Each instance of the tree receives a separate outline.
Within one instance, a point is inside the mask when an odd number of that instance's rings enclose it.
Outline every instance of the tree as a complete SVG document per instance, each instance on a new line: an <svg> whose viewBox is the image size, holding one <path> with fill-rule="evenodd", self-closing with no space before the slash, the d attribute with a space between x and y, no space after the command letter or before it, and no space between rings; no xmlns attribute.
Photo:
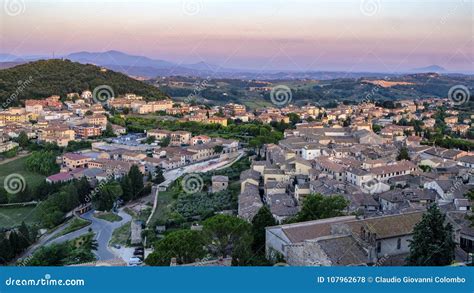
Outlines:
<svg viewBox="0 0 474 293"><path fill-rule="evenodd" d="M67 152L75 152L79 150L84 149L91 148L91 141L81 140L79 141L69 141L67 146L65 150Z"/></svg>
<svg viewBox="0 0 474 293"><path fill-rule="evenodd" d="M406 147L402 147L399 152L398 156L397 157L397 161L405 160L409 160L411 159L409 155L408 150Z"/></svg>
<svg viewBox="0 0 474 293"><path fill-rule="evenodd" d="M423 172L431 172L432 168L431 166L427 165L419 165L419 167L422 171L423 169Z"/></svg>
<svg viewBox="0 0 474 293"><path fill-rule="evenodd" d="M288 113L287 116L289 117L290 123L293 126L297 125L296 124L301 122L300 116L298 114L294 113Z"/></svg>
<svg viewBox="0 0 474 293"><path fill-rule="evenodd" d="M265 228L271 226L277 225L277 221L276 221L268 207L264 206L257 213L252 220L252 232L253 238L252 249L254 252L259 254L265 251Z"/></svg>
<svg viewBox="0 0 474 293"><path fill-rule="evenodd" d="M26 163L26 167L28 171L39 173L46 176L56 173L60 170L56 162L56 153L51 150L44 150L42 151L35 151L27 158Z"/></svg>
<svg viewBox="0 0 474 293"><path fill-rule="evenodd" d="M21 131L17 139L17 141L20 147L23 148L24 148L28 147L29 143L29 139L25 131Z"/></svg>
<svg viewBox="0 0 474 293"><path fill-rule="evenodd" d="M197 259L201 259L206 255L205 244L205 240L201 232L189 230L180 230L170 233L163 239L156 243L154 251L146 258L145 263L152 266L168 266L172 258L176 258L178 264L185 264L194 262Z"/></svg>
<svg viewBox="0 0 474 293"><path fill-rule="evenodd" d="M155 142L156 138L155 136L149 136L145 139L144 143L149 144L151 144Z"/></svg>
<svg viewBox="0 0 474 293"><path fill-rule="evenodd" d="M0 232L0 264L4 265L14 257L14 251L12 247L8 238L7 237L5 232Z"/></svg>
<svg viewBox="0 0 474 293"><path fill-rule="evenodd" d="M203 231L208 240L210 251L216 256L222 256L233 255L234 249L241 245L248 250L250 250L250 246L252 242L252 226L247 222L234 216L220 214L205 220L203 224Z"/></svg>
<svg viewBox="0 0 474 293"><path fill-rule="evenodd" d="M159 184L165 181L164 175L163 174L163 170L162 168L158 166L155 171L153 182L156 184Z"/></svg>
<svg viewBox="0 0 474 293"><path fill-rule="evenodd" d="M162 138L160 142L159 141L159 145L162 147L166 147L169 146L171 139L171 137L169 136L164 136L166 137Z"/></svg>
<svg viewBox="0 0 474 293"><path fill-rule="evenodd" d="M382 127L380 125L374 124L373 123L372 128L373 132L375 133L379 133L381 131Z"/></svg>
<svg viewBox="0 0 474 293"><path fill-rule="evenodd" d="M66 213L73 209L74 208L80 203L77 189L73 182L61 188L60 192L58 193L54 199L55 200L55 204L62 212Z"/></svg>
<svg viewBox="0 0 474 293"><path fill-rule="evenodd" d="M9 235L9 238L10 244L13 250L14 255L18 255L22 250L19 237L17 233L15 231L11 231Z"/></svg>
<svg viewBox="0 0 474 293"><path fill-rule="evenodd" d="M410 252L407 261L409 266L445 266L450 264L454 259L454 255L455 243L453 239L453 226L449 223L445 224L446 216L442 214L437 205L434 204L429 207L427 211L423 216L420 222L416 224L413 230L413 239L409 241Z"/></svg>
<svg viewBox="0 0 474 293"><path fill-rule="evenodd" d="M31 244L31 237L30 232L27 225L26 225L24 221L23 221L18 229L18 232L19 234L23 239L26 243L26 245L24 245L24 249L25 248Z"/></svg>
<svg viewBox="0 0 474 293"><path fill-rule="evenodd" d="M108 211L112 209L115 201L122 195L122 189L119 183L114 181L106 183L99 188L99 192L93 197L93 201L95 204L98 210L103 211Z"/></svg>
<svg viewBox="0 0 474 293"><path fill-rule="evenodd" d="M114 132L112 124L108 122L106 125L106 128L104 132L103 131L103 136L106 137L114 137L116 136Z"/></svg>
<svg viewBox="0 0 474 293"><path fill-rule="evenodd" d="M60 243L55 243L39 248L28 261L28 266L61 266L89 262L95 260L95 256L92 251L97 249L97 243L94 239L94 233L89 233L72 240Z"/></svg>
<svg viewBox="0 0 474 293"><path fill-rule="evenodd" d="M324 196L318 193L316 194L312 194L306 197L303 203L301 211L293 218L291 218L289 222L299 222L322 219L335 217L343 215L343 210L348 206L348 201L344 197L339 195L329 196Z"/></svg>
<svg viewBox="0 0 474 293"><path fill-rule="evenodd" d="M77 191L79 201L82 203L84 203L86 202L86 198L90 193L91 187L86 177L83 177L79 180L74 182L74 185Z"/></svg>
<svg viewBox="0 0 474 293"><path fill-rule="evenodd" d="M0 204L4 204L8 203L8 195L5 189L0 187Z"/></svg>
<svg viewBox="0 0 474 293"><path fill-rule="evenodd" d="M222 145L217 145L213 147L214 152L218 154L222 153L222 152L224 148Z"/></svg>
<svg viewBox="0 0 474 293"><path fill-rule="evenodd" d="M351 119L352 118L348 117L343 121L343 126L345 127L349 127L351 124Z"/></svg>
<svg viewBox="0 0 474 293"><path fill-rule="evenodd" d="M130 201L132 198L132 190L131 181L128 175L124 175L120 182L120 183L122 190L122 199L125 201Z"/></svg>
<svg viewBox="0 0 474 293"><path fill-rule="evenodd" d="M143 175L140 171L138 166L136 165L132 165L128 174L129 180L130 178L131 188L131 198L132 200L137 198L140 197L144 189Z"/></svg>

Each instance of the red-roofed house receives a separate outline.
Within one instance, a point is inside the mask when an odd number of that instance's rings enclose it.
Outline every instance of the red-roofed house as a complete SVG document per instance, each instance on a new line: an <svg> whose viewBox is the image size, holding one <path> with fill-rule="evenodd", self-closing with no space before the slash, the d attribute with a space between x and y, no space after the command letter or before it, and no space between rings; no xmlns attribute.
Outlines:
<svg viewBox="0 0 474 293"><path fill-rule="evenodd" d="M70 169L83 168L87 166L88 162L90 162L92 159L89 157L84 156L80 154L74 153L65 153L62 158L63 166Z"/></svg>

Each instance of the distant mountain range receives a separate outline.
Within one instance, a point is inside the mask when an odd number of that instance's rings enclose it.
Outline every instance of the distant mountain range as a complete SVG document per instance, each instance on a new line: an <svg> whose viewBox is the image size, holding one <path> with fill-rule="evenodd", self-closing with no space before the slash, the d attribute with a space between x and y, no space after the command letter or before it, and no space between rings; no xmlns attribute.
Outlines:
<svg viewBox="0 0 474 293"><path fill-rule="evenodd" d="M322 80L342 78L381 77L387 76L387 73L373 72L357 72L309 71L305 72L287 71L272 71L258 72L254 70L246 70L231 68L222 68L216 65L203 62L187 64L180 64L164 60L150 58L145 56L132 55L122 52L113 50L104 52L77 52L62 56L56 56L56 58L61 58L85 64L91 64L103 67L132 76L138 76L148 78L153 78L159 76L190 76L218 78L259 79L265 80L288 79L317 79ZM51 59L51 57L34 55L30 56L17 56L10 54L0 54L0 68L8 68L20 64L42 59ZM413 70L388 75L394 75L408 73L424 73L428 72L445 73L449 73L446 69L437 65L433 65L425 67L412 69Z"/></svg>
<svg viewBox="0 0 474 293"><path fill-rule="evenodd" d="M428 72L439 73L443 73L448 71L444 68L440 66L436 65L432 65L425 67L412 69L411 72L418 73L424 73Z"/></svg>

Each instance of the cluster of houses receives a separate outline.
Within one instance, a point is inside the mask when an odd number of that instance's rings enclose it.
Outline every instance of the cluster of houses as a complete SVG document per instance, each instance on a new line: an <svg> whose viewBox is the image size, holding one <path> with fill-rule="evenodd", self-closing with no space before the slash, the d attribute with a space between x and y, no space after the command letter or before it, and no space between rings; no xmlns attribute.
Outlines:
<svg viewBox="0 0 474 293"><path fill-rule="evenodd" d="M117 179L128 173L132 165L137 165L143 174L155 173L157 169L169 170L179 168L190 164L213 159L228 159L238 156L239 143L237 141L218 138L209 138L203 141L198 139L194 145L190 145L193 136L189 133L185 133L189 140L184 140L169 146L163 147L155 144L151 145L143 143L146 138L140 135L128 135L114 139L111 143L101 142L92 143L92 149L77 152L64 154L56 160L61 167L60 173L49 176L46 180L51 183L64 182L85 177L93 184L104 180ZM177 134L172 132L168 135L184 135L181 130Z"/></svg>
<svg viewBox="0 0 474 293"><path fill-rule="evenodd" d="M286 130L284 138L277 144L267 144L260 154L263 160L253 160L250 169L241 173L241 189L238 213L241 218L251 221L261 207L266 206L280 223L297 214L308 195L318 193L324 196L342 195L349 203L345 213L350 216L284 225L267 228L266 237L267 255L283 255L289 265L402 265L408 251L408 242L411 238L413 228L429 204L437 203L446 214L455 228L455 236L460 248L456 251L459 259L465 261L468 253L474 250L474 231L464 216L471 213L472 202L464 195L474 188L474 153L470 152L421 144L421 138L414 135L414 127L396 125L392 119L379 133L372 132L373 114L353 105L347 116L353 122L346 126L319 121L297 124L296 129ZM409 160L397 158L402 148L407 150Z"/></svg>
<svg viewBox="0 0 474 293"><path fill-rule="evenodd" d="M0 152L5 151L5 145L12 145L11 139L15 138L22 132L26 133L29 138L48 143L55 143L60 146L64 147L71 141L78 139L86 139L101 136L107 125L107 117L105 114L105 110L102 105L86 103L84 99L77 99L75 102L69 101L62 103L59 96L52 96L42 100L25 100L25 107L11 107L4 111L0 111L0 135L2 144L0 147ZM125 128L114 125L114 132L119 135L125 133Z"/></svg>

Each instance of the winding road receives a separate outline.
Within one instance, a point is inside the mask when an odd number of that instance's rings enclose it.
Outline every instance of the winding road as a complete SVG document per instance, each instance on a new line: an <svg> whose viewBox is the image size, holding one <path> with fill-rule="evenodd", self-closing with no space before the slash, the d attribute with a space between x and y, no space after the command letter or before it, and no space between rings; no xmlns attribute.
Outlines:
<svg viewBox="0 0 474 293"><path fill-rule="evenodd" d="M121 209L120 208L118 214L122 219L121 221L111 222L93 217L93 211L90 211L80 216L82 218L91 222L91 224L83 228L59 237L55 237L69 225L62 226L41 240L25 252L22 257L23 258L33 253L37 248L54 243L59 243L74 239L88 232L90 228L95 234L95 238L97 241L98 247L97 251L94 251L98 260L110 260L120 258L109 249L108 244L112 236L113 231L126 223L131 221L132 217Z"/></svg>
<svg viewBox="0 0 474 293"><path fill-rule="evenodd" d="M90 211L82 215L80 217L91 222L91 225L89 225L76 231L67 234L62 236L58 237L46 242L45 244L58 243L74 239L86 233L91 229L95 234L95 241L97 239L98 249L95 253L98 260L108 260L115 259L118 257L109 250L108 244L112 236L113 231L126 223L131 221L132 217L121 209L120 208L118 214L123 220L115 222L110 222L105 220L99 219L93 216L93 211Z"/></svg>

